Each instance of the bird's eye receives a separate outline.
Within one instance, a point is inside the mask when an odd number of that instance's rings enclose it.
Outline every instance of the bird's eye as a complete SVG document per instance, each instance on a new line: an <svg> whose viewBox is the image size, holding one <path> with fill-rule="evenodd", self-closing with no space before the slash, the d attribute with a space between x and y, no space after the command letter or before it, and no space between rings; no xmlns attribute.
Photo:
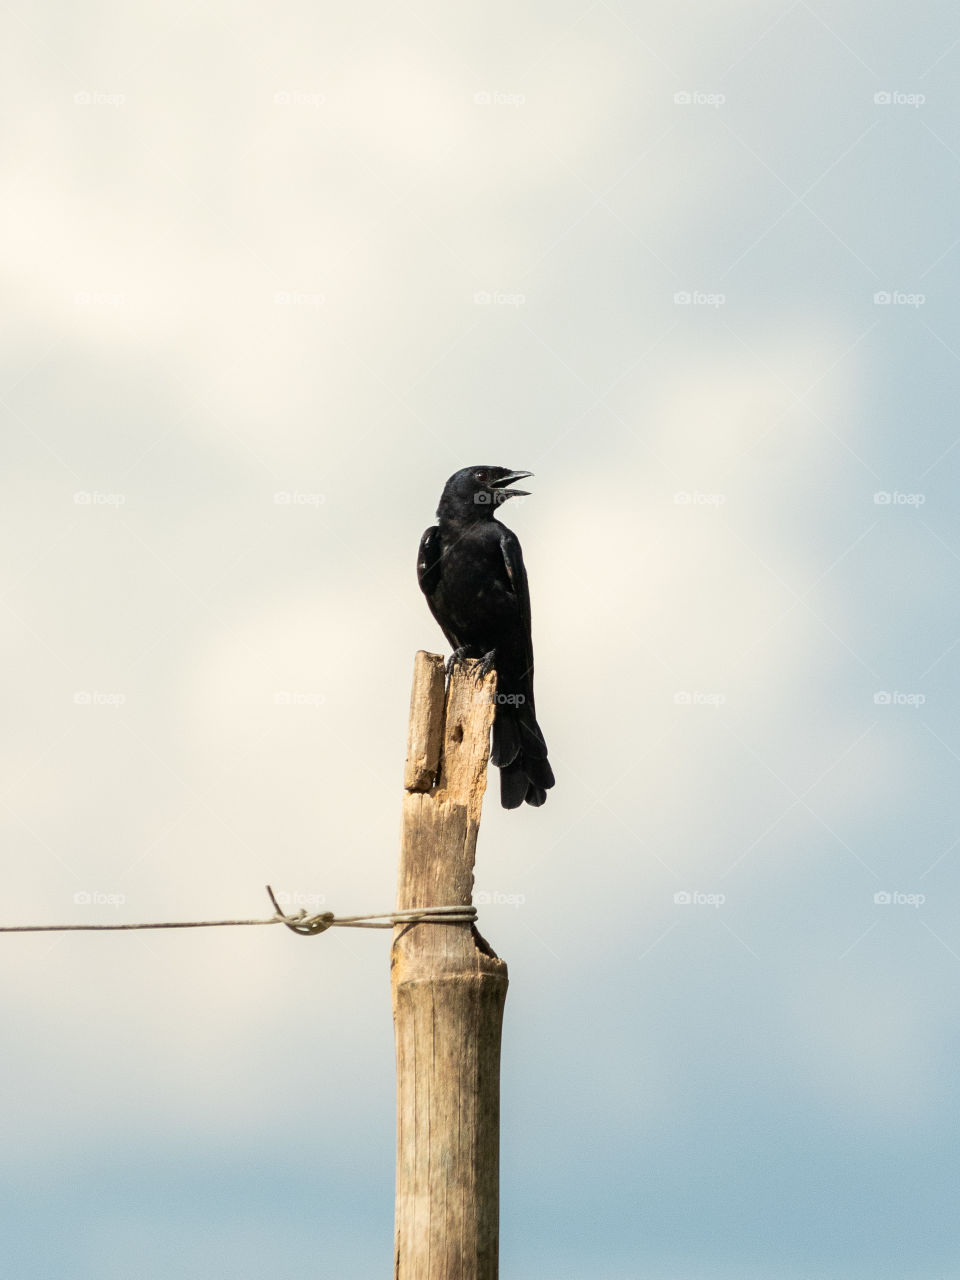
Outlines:
<svg viewBox="0 0 960 1280"><path fill-rule="evenodd" d="M475 474L475 479L481 483L485 483L487 479L487 473L484 471L477 471Z"/></svg>

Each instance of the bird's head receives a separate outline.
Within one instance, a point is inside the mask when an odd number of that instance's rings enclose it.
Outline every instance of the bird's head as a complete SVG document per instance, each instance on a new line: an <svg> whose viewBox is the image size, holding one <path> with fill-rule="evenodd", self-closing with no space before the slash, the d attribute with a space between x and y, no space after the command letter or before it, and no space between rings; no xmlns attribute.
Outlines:
<svg viewBox="0 0 960 1280"><path fill-rule="evenodd" d="M482 519L491 517L495 509L509 498L517 496L529 496L528 491L507 487L534 474L526 471L513 471L503 467L484 465L477 465L461 469L449 478L444 488L438 511L439 516L457 517L461 519Z"/></svg>

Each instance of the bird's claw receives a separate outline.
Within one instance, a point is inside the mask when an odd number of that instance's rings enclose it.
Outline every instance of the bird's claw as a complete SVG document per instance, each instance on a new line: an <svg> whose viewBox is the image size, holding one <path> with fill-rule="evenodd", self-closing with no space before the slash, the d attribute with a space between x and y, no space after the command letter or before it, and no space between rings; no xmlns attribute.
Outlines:
<svg viewBox="0 0 960 1280"><path fill-rule="evenodd" d="M457 664L462 662L467 652L467 647L459 647L452 652L446 664L445 670L448 677L452 676L454 668Z"/></svg>
<svg viewBox="0 0 960 1280"><path fill-rule="evenodd" d="M495 668L496 650L494 649L485 654L478 662L475 675L476 685L481 684L490 671Z"/></svg>

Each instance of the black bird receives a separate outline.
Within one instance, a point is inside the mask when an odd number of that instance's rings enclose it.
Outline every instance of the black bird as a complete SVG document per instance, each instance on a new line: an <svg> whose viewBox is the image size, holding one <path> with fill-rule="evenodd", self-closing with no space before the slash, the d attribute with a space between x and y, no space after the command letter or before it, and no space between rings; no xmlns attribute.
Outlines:
<svg viewBox="0 0 960 1280"><path fill-rule="evenodd" d="M465 659L479 659L478 676L497 670L497 703L491 759L501 770L501 804L507 809L517 808L524 800L535 807L543 804L554 779L544 739L536 719L533 686L534 669L528 584L520 544L515 534L495 518L496 507L513 496L528 496L525 491L506 487L533 474L494 466L471 466L454 473L445 485L437 511L438 524L426 530L420 544L417 567L419 584L432 612L453 649L449 666Z"/></svg>

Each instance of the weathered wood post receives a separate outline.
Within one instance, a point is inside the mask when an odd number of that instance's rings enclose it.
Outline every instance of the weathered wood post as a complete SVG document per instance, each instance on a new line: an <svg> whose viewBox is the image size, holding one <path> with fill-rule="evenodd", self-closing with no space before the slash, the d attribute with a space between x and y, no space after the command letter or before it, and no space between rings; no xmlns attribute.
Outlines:
<svg viewBox="0 0 960 1280"><path fill-rule="evenodd" d="M397 1066L397 1162L395 1276L399 1280L496 1280L498 1270L499 1198L499 1083L501 1028L508 969L471 924L420 923L395 928L391 959ZM475 850L486 777L496 678L493 672L478 686L470 668L456 667L445 700L443 659L421 651L416 655L405 772L397 909L471 904Z"/></svg>

